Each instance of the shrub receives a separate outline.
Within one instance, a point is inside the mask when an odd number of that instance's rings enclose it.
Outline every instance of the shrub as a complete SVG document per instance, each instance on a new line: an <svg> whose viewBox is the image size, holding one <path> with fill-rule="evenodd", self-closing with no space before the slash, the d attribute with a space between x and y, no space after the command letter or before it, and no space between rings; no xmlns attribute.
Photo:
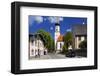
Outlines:
<svg viewBox="0 0 100 76"><path fill-rule="evenodd" d="M68 49L66 45L64 43L63 48L63 49L61 53L64 54L66 54L68 51Z"/></svg>
<svg viewBox="0 0 100 76"><path fill-rule="evenodd" d="M87 48L87 41L86 40L82 41L79 45L79 48L83 48L81 49L86 48Z"/></svg>

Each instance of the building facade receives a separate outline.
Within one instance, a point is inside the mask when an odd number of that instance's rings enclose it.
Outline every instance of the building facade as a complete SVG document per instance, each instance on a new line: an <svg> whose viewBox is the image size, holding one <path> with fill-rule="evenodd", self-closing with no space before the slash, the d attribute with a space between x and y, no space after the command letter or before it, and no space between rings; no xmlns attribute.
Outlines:
<svg viewBox="0 0 100 76"><path fill-rule="evenodd" d="M47 50L44 45L45 43L45 39L43 39L42 35L41 35L37 33L38 34L30 34L29 37L29 58L36 57L38 57L42 55L46 55L47 54Z"/></svg>
<svg viewBox="0 0 100 76"><path fill-rule="evenodd" d="M55 25L55 47L56 53L58 53L62 51L64 49L62 49L64 44L63 39L63 35L61 35L60 30L60 25L61 24L57 23Z"/></svg>
<svg viewBox="0 0 100 76"><path fill-rule="evenodd" d="M73 48L76 49L80 49L79 46L82 41L87 40L87 25L74 25L72 29L73 39Z"/></svg>

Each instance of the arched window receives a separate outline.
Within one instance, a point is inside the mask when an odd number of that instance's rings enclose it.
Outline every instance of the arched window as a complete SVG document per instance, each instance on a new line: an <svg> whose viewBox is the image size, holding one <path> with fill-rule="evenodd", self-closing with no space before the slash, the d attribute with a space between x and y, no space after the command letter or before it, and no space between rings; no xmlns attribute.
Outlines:
<svg viewBox="0 0 100 76"><path fill-rule="evenodd" d="M79 35L78 40L81 41L81 36L80 37Z"/></svg>
<svg viewBox="0 0 100 76"><path fill-rule="evenodd" d="M32 56L34 54L34 50L32 48Z"/></svg>
<svg viewBox="0 0 100 76"><path fill-rule="evenodd" d="M60 48L62 48L62 44L60 42Z"/></svg>

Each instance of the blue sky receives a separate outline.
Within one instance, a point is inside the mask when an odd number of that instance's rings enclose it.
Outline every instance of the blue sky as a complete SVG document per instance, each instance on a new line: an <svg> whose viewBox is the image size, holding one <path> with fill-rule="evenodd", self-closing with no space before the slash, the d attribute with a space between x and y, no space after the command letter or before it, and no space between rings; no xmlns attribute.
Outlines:
<svg viewBox="0 0 100 76"><path fill-rule="evenodd" d="M58 17L53 16L40 16L30 15L28 16L29 26L29 33L34 33L41 29L42 29L50 33L53 38L54 38L55 27L55 23L58 21L56 21L57 19L56 18ZM63 36L66 32L71 31L73 30L71 30L73 26L77 24L81 25L85 25L83 24L87 25L87 18L79 17L81 18L77 17L59 17L58 18L60 25L60 32Z"/></svg>

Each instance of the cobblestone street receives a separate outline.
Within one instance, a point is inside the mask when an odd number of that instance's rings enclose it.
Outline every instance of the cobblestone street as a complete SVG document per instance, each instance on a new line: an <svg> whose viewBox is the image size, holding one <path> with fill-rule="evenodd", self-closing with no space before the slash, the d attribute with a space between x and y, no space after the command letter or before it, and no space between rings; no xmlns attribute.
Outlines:
<svg viewBox="0 0 100 76"><path fill-rule="evenodd" d="M48 53L47 55L43 55L39 57L34 57L30 59L37 59L35 60L40 59L62 59L66 58L65 55L59 54Z"/></svg>
<svg viewBox="0 0 100 76"><path fill-rule="evenodd" d="M65 56L65 55L60 54L48 53L47 55L43 55L39 57L40 56L34 57L33 57L30 59L36 60L49 59L63 59L68 58L70 58ZM82 58L84 57L77 56L75 57L72 58Z"/></svg>

